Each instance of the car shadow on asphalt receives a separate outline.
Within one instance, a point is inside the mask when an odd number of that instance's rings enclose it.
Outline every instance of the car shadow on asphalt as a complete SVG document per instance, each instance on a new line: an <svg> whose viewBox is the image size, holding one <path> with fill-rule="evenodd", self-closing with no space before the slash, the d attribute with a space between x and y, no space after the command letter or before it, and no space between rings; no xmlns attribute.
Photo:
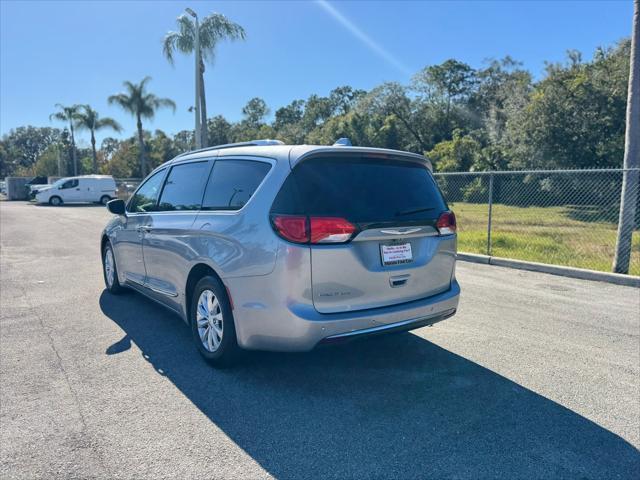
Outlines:
<svg viewBox="0 0 640 480"><path fill-rule="evenodd" d="M125 337L104 348L113 355L134 343L158 373L165 376L219 428L275 478L484 478L491 477L528 478L639 478L640 452L625 440L584 417L496 373L411 333L392 335L301 354L247 352L244 362L230 370L211 369L200 357L192 343L190 330L180 319L137 293L115 297L105 291L100 298L101 310L125 332Z"/></svg>

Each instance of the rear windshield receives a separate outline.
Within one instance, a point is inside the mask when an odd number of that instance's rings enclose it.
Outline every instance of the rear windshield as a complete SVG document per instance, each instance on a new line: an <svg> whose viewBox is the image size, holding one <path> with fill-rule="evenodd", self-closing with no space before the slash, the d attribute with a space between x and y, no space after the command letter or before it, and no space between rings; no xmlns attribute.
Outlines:
<svg viewBox="0 0 640 480"><path fill-rule="evenodd" d="M415 221L437 218L447 207L427 167L414 162L384 159L336 157L310 159L297 166L285 182L272 207L272 213L342 217L354 222L366 223Z"/></svg>

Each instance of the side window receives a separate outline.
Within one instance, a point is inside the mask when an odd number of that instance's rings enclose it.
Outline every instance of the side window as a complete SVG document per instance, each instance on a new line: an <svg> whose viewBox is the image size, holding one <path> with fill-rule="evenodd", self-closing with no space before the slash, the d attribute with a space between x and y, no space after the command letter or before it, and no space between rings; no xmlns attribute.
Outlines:
<svg viewBox="0 0 640 480"><path fill-rule="evenodd" d="M200 209L203 191L206 180L206 176L209 165L207 161L201 161L174 166L169 173L160 197L160 201L157 210L163 211L184 210L196 210Z"/></svg>
<svg viewBox="0 0 640 480"><path fill-rule="evenodd" d="M271 168L270 164L264 162L244 160L217 160L211 173L201 208L208 210L238 210L246 204Z"/></svg>
<svg viewBox="0 0 640 480"><path fill-rule="evenodd" d="M158 197L164 176L166 170L161 170L149 177L136 192L128 203L127 211L135 213L147 212L155 210L156 205L156 201Z"/></svg>
<svg viewBox="0 0 640 480"><path fill-rule="evenodd" d="M67 189L77 187L79 183L78 179L71 179L65 182L61 185L61 189Z"/></svg>

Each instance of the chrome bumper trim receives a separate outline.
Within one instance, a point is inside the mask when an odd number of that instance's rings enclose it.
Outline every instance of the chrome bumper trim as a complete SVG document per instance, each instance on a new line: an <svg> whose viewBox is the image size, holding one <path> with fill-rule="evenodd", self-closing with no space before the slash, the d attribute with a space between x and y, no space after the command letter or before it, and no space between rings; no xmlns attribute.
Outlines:
<svg viewBox="0 0 640 480"><path fill-rule="evenodd" d="M329 336L324 338L320 343L325 343L360 336L371 335L379 333L386 333L393 330L404 331L429 325L453 316L456 312L455 308L429 316L416 318L398 322L373 327Z"/></svg>

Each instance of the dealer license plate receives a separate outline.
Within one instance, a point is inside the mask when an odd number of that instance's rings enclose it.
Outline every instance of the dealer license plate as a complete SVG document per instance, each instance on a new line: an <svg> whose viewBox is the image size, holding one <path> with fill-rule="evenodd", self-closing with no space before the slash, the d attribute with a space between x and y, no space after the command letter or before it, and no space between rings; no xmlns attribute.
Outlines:
<svg viewBox="0 0 640 480"><path fill-rule="evenodd" d="M380 246L381 249L382 263L385 266L403 264L413 262L411 243L405 243L403 244L390 244L386 245L382 244Z"/></svg>

